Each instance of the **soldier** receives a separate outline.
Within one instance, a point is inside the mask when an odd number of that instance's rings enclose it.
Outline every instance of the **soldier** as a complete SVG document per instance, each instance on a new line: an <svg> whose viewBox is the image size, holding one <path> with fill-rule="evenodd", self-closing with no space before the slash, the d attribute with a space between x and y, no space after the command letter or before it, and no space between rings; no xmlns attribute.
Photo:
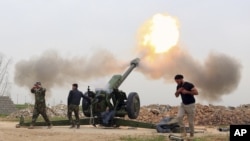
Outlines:
<svg viewBox="0 0 250 141"><path fill-rule="evenodd" d="M69 128L74 128L75 126L76 125L77 125L77 129L81 128L80 127L79 111L79 107L81 99L82 98L86 98L88 100L90 99L86 96L84 96L82 92L78 90L78 84L74 83L73 85L72 83L72 90L70 90L68 97L68 118L71 124L71 127ZM75 121L73 121L72 114L73 111L75 116Z"/></svg>
<svg viewBox="0 0 250 141"><path fill-rule="evenodd" d="M39 115L40 113L44 119L45 120L47 124L49 129L53 126L52 125L46 113L46 108L45 95L46 89L42 87L40 82L36 82L31 90L31 94L32 92L35 96L35 103L33 112L32 121L31 125L30 125L29 129L33 129L36 121Z"/></svg>
<svg viewBox="0 0 250 141"><path fill-rule="evenodd" d="M175 80L177 84L177 89L174 96L179 97L180 94L181 96L182 102L179 108L178 114L177 117L178 120L181 128L182 135L185 136L186 136L186 131L185 126L183 123L183 118L186 113L188 119L190 131L190 136L193 137L194 135L194 125L195 107L195 100L194 95L198 95L198 92L194 85L192 83L184 81L183 79L184 79L183 75L179 74L178 73L175 77Z"/></svg>

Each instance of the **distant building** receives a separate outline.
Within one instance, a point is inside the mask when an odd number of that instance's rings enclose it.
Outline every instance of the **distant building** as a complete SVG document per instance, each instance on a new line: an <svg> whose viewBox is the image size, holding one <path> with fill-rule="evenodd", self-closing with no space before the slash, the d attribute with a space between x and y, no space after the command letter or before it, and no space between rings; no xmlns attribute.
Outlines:
<svg viewBox="0 0 250 141"><path fill-rule="evenodd" d="M16 111L17 110L13 102L10 98L9 96L0 96L0 114L6 115L10 115L9 114Z"/></svg>

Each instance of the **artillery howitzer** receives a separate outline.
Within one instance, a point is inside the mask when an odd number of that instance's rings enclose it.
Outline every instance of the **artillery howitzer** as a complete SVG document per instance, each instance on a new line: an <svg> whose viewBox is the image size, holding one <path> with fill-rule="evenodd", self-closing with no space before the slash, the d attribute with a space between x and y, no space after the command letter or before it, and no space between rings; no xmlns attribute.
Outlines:
<svg viewBox="0 0 250 141"><path fill-rule="evenodd" d="M90 90L88 86L88 91L84 94L88 97L92 99L90 104L89 100L83 99L82 103L82 107L84 115L87 117L92 117L90 118L96 117L100 119L99 125L100 124L107 126L112 126L116 123L113 123L112 119L115 117L125 117L127 114L130 119L135 119L138 117L140 109L140 100L138 95L136 92L132 92L127 96L125 92L119 90L119 87L124 81L134 68L138 66L140 60L138 58L131 61L130 66L126 72L122 75L114 75L110 80L106 89L98 89L94 92ZM94 121L93 124L95 124Z"/></svg>
<svg viewBox="0 0 250 141"><path fill-rule="evenodd" d="M135 68L139 65L139 57L130 62L130 66L123 75L115 75L110 79L106 88L102 89L96 89L95 92L90 90L89 85L87 92L83 95L87 96L82 100L82 109L84 114L86 118L81 119L80 122L81 125L87 125L91 124L95 126L98 124L107 127L113 127L126 126L146 128L155 128L155 125L150 123L146 123L122 119L127 115L131 119L135 119L138 117L140 110L140 101L139 96L136 92L132 92L127 96L125 92L119 90L119 87L133 70ZM62 120L58 121L52 121L53 126L58 126L69 125L69 120ZM24 120L20 118L20 122L16 127L25 126L29 126L30 123L25 123ZM46 126L46 123L42 122L37 122L35 126Z"/></svg>

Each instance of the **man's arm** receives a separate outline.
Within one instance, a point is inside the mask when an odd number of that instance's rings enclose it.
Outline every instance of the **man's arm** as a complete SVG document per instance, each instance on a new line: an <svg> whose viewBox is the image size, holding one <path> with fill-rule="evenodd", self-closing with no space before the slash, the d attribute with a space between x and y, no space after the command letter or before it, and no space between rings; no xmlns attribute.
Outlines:
<svg viewBox="0 0 250 141"><path fill-rule="evenodd" d="M91 100L88 96L84 95L81 91L81 94L82 98L86 99L88 102L89 103L91 103Z"/></svg>
<svg viewBox="0 0 250 141"><path fill-rule="evenodd" d="M35 87L34 87L32 88L31 89L31 93L35 93Z"/></svg>
<svg viewBox="0 0 250 141"><path fill-rule="evenodd" d="M197 91L196 87L194 87L190 90L192 91L189 91L184 89L181 91L183 95L184 94L197 95L198 95L198 89Z"/></svg>
<svg viewBox="0 0 250 141"><path fill-rule="evenodd" d="M180 93L182 92L183 88L179 88L175 93L175 96L178 97L179 97Z"/></svg>

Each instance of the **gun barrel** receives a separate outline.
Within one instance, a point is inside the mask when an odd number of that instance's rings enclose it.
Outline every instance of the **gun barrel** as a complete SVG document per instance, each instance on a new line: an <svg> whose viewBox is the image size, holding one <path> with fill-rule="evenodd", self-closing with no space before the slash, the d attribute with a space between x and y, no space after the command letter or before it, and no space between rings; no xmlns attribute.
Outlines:
<svg viewBox="0 0 250 141"><path fill-rule="evenodd" d="M123 74L120 80L118 85L117 86L118 89L119 87L128 76L133 70L135 68L139 65L139 63L140 59L138 58L133 59L130 63L130 66L127 71Z"/></svg>
<svg viewBox="0 0 250 141"><path fill-rule="evenodd" d="M139 58L135 58L137 59L133 59L130 63L130 66L125 72L123 75L114 75L109 82L109 88L112 89L118 89L123 82L133 70L135 68L139 65L140 58L139 60Z"/></svg>

